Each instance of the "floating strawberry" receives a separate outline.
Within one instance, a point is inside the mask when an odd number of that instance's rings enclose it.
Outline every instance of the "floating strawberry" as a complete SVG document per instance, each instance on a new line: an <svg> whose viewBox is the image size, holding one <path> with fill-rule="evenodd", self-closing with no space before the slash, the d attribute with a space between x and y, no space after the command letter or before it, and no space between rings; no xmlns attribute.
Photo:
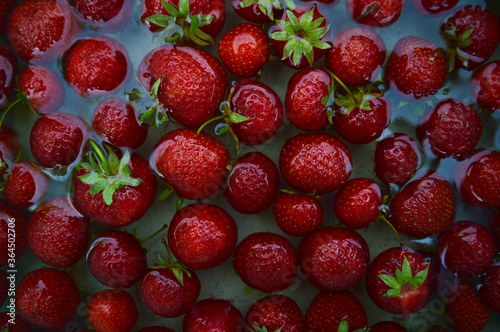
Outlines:
<svg viewBox="0 0 500 332"><path fill-rule="evenodd" d="M229 163L229 153L224 144L214 138L203 132L197 134L196 130L190 129L176 129L164 135L155 146L151 159L152 166L155 170L174 190L179 195L184 198L194 200L207 198L215 196L221 189L225 183L228 172L226 167Z"/></svg>
<svg viewBox="0 0 500 332"><path fill-rule="evenodd" d="M411 0L414 9L420 14L428 16L437 16L442 15L449 11L458 4L459 0Z"/></svg>
<svg viewBox="0 0 500 332"><path fill-rule="evenodd" d="M65 273L56 269L50 268L40 268L26 274L20 282L15 296L17 313L30 324L40 329L52 331L62 329L73 319L77 312L80 301L79 290L77 285L73 279Z"/></svg>
<svg viewBox="0 0 500 332"><path fill-rule="evenodd" d="M235 249L237 240L237 228L234 219L224 210L220 207L214 205L204 204L193 204L180 209L174 216L170 224L168 232L168 240L170 249L175 257L182 263L191 268L196 269L209 269L221 264L229 258Z"/></svg>
<svg viewBox="0 0 500 332"><path fill-rule="evenodd" d="M491 266L481 280L481 286L479 289L480 293L485 300L489 307L496 313L500 313L500 264L496 263Z"/></svg>
<svg viewBox="0 0 500 332"><path fill-rule="evenodd" d="M188 310L183 320L183 332L208 332L212 331L229 332L245 332L244 328L245 324L244 319L240 311L229 301L220 299L209 298L199 301Z"/></svg>
<svg viewBox="0 0 500 332"><path fill-rule="evenodd" d="M138 311L133 297L127 291L115 289L111 290L108 289L98 292L91 297L87 311L88 321L95 330L101 332L128 332L132 330L136 323L138 318Z"/></svg>
<svg viewBox="0 0 500 332"><path fill-rule="evenodd" d="M0 45L0 109L6 107L13 96L14 83L14 79L17 72L17 60L10 50L2 45Z"/></svg>
<svg viewBox="0 0 500 332"><path fill-rule="evenodd" d="M435 94L444 84L447 77L447 66L445 52L433 43L418 37L410 36L399 40L389 58L386 68L386 81L406 98L411 99L416 99L425 98Z"/></svg>
<svg viewBox="0 0 500 332"><path fill-rule="evenodd" d="M28 161L20 161L14 165L5 183L3 190L3 194L6 201L18 208L22 208L26 209L32 206L40 203L47 193L49 185L49 181L47 176L36 163Z"/></svg>
<svg viewBox="0 0 500 332"><path fill-rule="evenodd" d="M26 236L28 224L28 218L23 211L13 207L10 203L2 199L0 202L0 266L4 266L11 262L10 268L11 267L15 266L15 260L21 256L24 252L27 244ZM15 247L9 246L9 239L12 235L9 238L9 234L14 234L8 229L13 229L16 236L15 239Z"/></svg>
<svg viewBox="0 0 500 332"><path fill-rule="evenodd" d="M129 22L132 14L134 1L130 0L118 0L96 1L74 0L73 5L80 16L86 24L95 29L108 33L116 33L125 27Z"/></svg>
<svg viewBox="0 0 500 332"><path fill-rule="evenodd" d="M293 1L287 0L231 0L230 2L234 10L239 16L248 21L256 23L267 23L275 20L275 18L280 16L285 8L286 4L286 8L293 9L294 5Z"/></svg>
<svg viewBox="0 0 500 332"><path fill-rule="evenodd" d="M305 324L302 312L300 308L294 300L284 295L278 294L273 295L269 295L256 301L251 305L246 314L245 319L248 325L256 331L269 331L292 332L305 331Z"/></svg>
<svg viewBox="0 0 500 332"><path fill-rule="evenodd" d="M377 27L385 27L395 22L400 16L405 4L405 0L387 0L383 1L371 0L348 0L346 4L347 12L351 18L362 24Z"/></svg>
<svg viewBox="0 0 500 332"><path fill-rule="evenodd" d="M89 163L79 163L79 168L74 178L75 200L78 207L88 217L103 224L115 226L126 226L140 219L149 209L155 201L157 189L157 181L153 171L146 160L136 153L130 154L127 150L123 155L117 154L109 147L107 156L103 149L90 140L95 152L88 153Z"/></svg>
<svg viewBox="0 0 500 332"><path fill-rule="evenodd" d="M251 234L241 241L236 248L233 258L233 265L236 272L239 276L249 287L266 292L277 292L288 288L294 281L297 274L298 264L297 254L293 246L287 239L280 235L269 232L258 232Z"/></svg>
<svg viewBox="0 0 500 332"><path fill-rule="evenodd" d="M266 63L270 55L270 51L266 33L260 28L253 24L247 23L243 23L238 25L223 35L218 44L218 53L222 63L232 75L242 78L248 78L258 76L263 67Z"/></svg>
<svg viewBox="0 0 500 332"><path fill-rule="evenodd" d="M238 159L233 166L228 178L228 184L224 193L228 201L235 210L241 213L254 214L262 212L271 206L278 191L279 187L279 172L276 166L272 160L264 154L260 152L249 152Z"/></svg>
<svg viewBox="0 0 500 332"><path fill-rule="evenodd" d="M288 140L282 148L279 160L279 167L282 174L289 185L293 188L307 193L324 194L334 191L344 184L348 179L352 170L352 159L351 154L347 146L341 141L333 136L322 133L309 133L295 136Z"/></svg>
<svg viewBox="0 0 500 332"><path fill-rule="evenodd" d="M371 326L369 329L370 332L408 332L408 330L404 327L396 322L390 321L381 321Z"/></svg>
<svg viewBox="0 0 500 332"><path fill-rule="evenodd" d="M320 290L336 292L346 290L359 282L366 272L370 258L370 254L368 245L362 236L350 229L344 228L323 227L311 233L301 240L298 251L300 266L308 281Z"/></svg>
<svg viewBox="0 0 500 332"><path fill-rule="evenodd" d="M479 106L485 109L493 111L500 109L500 87L499 83L500 77L500 59L486 64L477 69L473 74L470 80L470 89L474 102Z"/></svg>
<svg viewBox="0 0 500 332"><path fill-rule="evenodd" d="M29 66L23 70L19 76L18 82L20 91L26 94L28 100L32 108L39 114L48 114L59 110L63 104L65 99L65 92L61 80L53 70L40 66Z"/></svg>
<svg viewBox="0 0 500 332"><path fill-rule="evenodd" d="M315 6L298 6L291 10L286 10L280 19L270 28L269 33L274 50L283 63L292 68L297 69L301 69L309 66L326 54L331 45L327 43L329 26L326 17Z"/></svg>

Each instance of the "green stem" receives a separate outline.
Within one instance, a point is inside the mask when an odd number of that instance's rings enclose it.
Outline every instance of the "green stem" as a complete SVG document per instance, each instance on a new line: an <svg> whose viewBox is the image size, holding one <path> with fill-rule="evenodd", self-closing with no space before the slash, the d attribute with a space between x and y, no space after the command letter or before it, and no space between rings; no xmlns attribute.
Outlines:
<svg viewBox="0 0 500 332"><path fill-rule="evenodd" d="M363 13L354 19L357 22L365 17L380 7L380 3L376 3Z"/></svg>
<svg viewBox="0 0 500 332"><path fill-rule="evenodd" d="M167 228L169 227L167 226L169 225L165 224L158 230L156 232L145 238L139 239L140 244L142 245L150 240Z"/></svg>
<svg viewBox="0 0 500 332"><path fill-rule="evenodd" d="M168 262L169 265L174 264L174 262L173 257L169 248L167 242L163 237L161 240L161 241L165 248L167 252Z"/></svg>
<svg viewBox="0 0 500 332"><path fill-rule="evenodd" d="M389 225L396 235L399 241L401 247L404 247L404 243L401 238L401 237L398 232L389 220L383 216L380 216L379 219L384 221L385 222Z"/></svg>
<svg viewBox="0 0 500 332"><path fill-rule="evenodd" d="M226 116L226 114L222 114L224 115L217 116L207 121L203 124L201 125L197 131L197 135L199 135L203 128L207 126L209 124L218 120L224 119Z"/></svg>
<svg viewBox="0 0 500 332"><path fill-rule="evenodd" d="M323 68L345 91L346 91L351 99L355 102L356 102L356 99L354 95L350 90L336 75L327 68Z"/></svg>
<svg viewBox="0 0 500 332"><path fill-rule="evenodd" d="M4 111L4 112L0 120L0 126L1 128L1 124L2 125L7 113L12 109L14 105L15 105L21 101L21 99L17 99L17 100L11 103L10 104Z"/></svg>
<svg viewBox="0 0 500 332"><path fill-rule="evenodd" d="M93 147L94 151L97 155L101 161L100 165L104 168L105 173L110 176L114 175L109 165L109 161L107 157L101 147L98 146L93 140L89 140L90 145Z"/></svg>

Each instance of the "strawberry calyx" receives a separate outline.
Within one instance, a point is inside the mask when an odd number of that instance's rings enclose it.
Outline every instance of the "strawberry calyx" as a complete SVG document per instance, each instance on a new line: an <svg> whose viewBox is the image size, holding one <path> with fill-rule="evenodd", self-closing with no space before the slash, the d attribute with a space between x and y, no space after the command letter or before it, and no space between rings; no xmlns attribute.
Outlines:
<svg viewBox="0 0 500 332"><path fill-rule="evenodd" d="M142 123L154 116L154 118L150 126L154 128L158 127L164 123L167 123L171 121L165 112L161 108L159 105L158 96L158 91L162 80L160 76L154 83L151 88L151 95L154 100L154 104L150 107L145 110L147 111L142 112L139 119L139 122ZM137 93L134 95L139 96Z"/></svg>
<svg viewBox="0 0 500 332"><path fill-rule="evenodd" d="M407 289L416 290L419 286L423 284L427 277L430 265L429 265L423 270L418 273L414 277L411 266L406 256L404 256L404 260L401 269L396 269L395 276L388 275L384 274L379 274L378 276L386 285L391 288L383 296L390 297L398 297L402 295Z"/></svg>
<svg viewBox="0 0 500 332"><path fill-rule="evenodd" d="M337 332L350 332L348 322L345 320L344 320L340 322L338 327ZM362 329L358 329L352 331L354 332L358 332L369 331L369 329L363 328Z"/></svg>
<svg viewBox="0 0 500 332"><path fill-rule="evenodd" d="M251 327L244 327L250 332L281 332L282 328L281 326L279 329L273 331L269 330L268 330L266 326L260 327L256 325L255 325Z"/></svg>
<svg viewBox="0 0 500 332"><path fill-rule="evenodd" d="M154 14L144 19L163 28L160 34L161 38L166 42L181 44L185 42L191 42L200 46L206 46L213 43L213 37L203 31L199 28L209 25L214 20L214 16L209 14L202 14L194 15L190 13L189 0L180 0L179 2L178 9L163 0L161 2L168 14Z"/></svg>
<svg viewBox="0 0 500 332"><path fill-rule="evenodd" d="M274 16L273 9L281 10L282 8L281 2L278 0L244 0L238 5L242 8L248 7L258 3L258 7L262 13L268 17L274 22ZM284 0L285 3L288 9L292 10L296 9L293 0Z"/></svg>
<svg viewBox="0 0 500 332"><path fill-rule="evenodd" d="M311 10L305 13L299 18L290 10L286 9L286 20L276 20L276 24L281 28L281 31L276 31L271 34L271 39L286 42L284 47L282 60L290 58L294 66L298 65L304 55L308 62L311 66L314 61L314 47L321 49L330 49L331 45L321 40L329 30L329 25L325 27L319 27L326 18L320 17L313 21L315 6Z"/></svg>
<svg viewBox="0 0 500 332"><path fill-rule="evenodd" d="M461 53L460 50L469 46L473 43L472 42L469 37L471 36L475 29L471 28L461 32L462 33L457 34L457 30L455 25L451 22L447 22L442 25L441 34L446 43L447 49L448 67L448 71L451 72L455 67L455 62L457 57L460 60L464 68L468 68L468 62L469 58Z"/></svg>
<svg viewBox="0 0 500 332"><path fill-rule="evenodd" d="M89 194L94 195L102 192L103 199L108 206L113 203L113 196L116 190L127 186L139 186L142 182L141 180L131 177L131 169L129 165L131 155L127 149L120 160L110 147L106 146L108 153L106 154L103 149L96 144L93 140L88 140L93 149L88 155L89 162L81 162L77 167L78 169L83 168L91 171L78 177L83 183L92 185Z"/></svg>
<svg viewBox="0 0 500 332"><path fill-rule="evenodd" d="M160 260L150 267L154 269L159 268L167 268L171 269L175 277L180 284L184 287L184 273L189 277L191 277L191 273L189 269L184 265L178 261L174 261L171 252L165 239L161 239L161 243L162 242L167 252L167 263L159 254L158 259Z"/></svg>

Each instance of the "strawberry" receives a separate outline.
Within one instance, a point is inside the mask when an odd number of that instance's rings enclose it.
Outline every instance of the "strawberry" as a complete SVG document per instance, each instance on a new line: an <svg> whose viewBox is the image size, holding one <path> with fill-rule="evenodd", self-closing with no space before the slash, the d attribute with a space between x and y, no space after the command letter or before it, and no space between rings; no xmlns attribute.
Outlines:
<svg viewBox="0 0 500 332"><path fill-rule="evenodd" d="M348 179L352 170L352 158L348 147L341 141L333 136L322 133L309 133L305 134L300 134L286 141L281 151L279 159L279 167L283 177L292 188L308 193L320 194L325 194L334 191L342 186Z"/></svg>
<svg viewBox="0 0 500 332"><path fill-rule="evenodd" d="M330 75L323 70L318 68L307 68L299 71L292 76L288 83L285 99L285 110L288 120L301 131L311 132L319 130L325 126L328 122L327 109L323 103L325 99L329 97L329 92L332 81Z"/></svg>
<svg viewBox="0 0 500 332"><path fill-rule="evenodd" d="M475 103L482 108L493 111L500 109L500 87L499 83L500 77L500 60L493 61L482 66L475 71L471 77L469 85L472 96Z"/></svg>
<svg viewBox="0 0 500 332"><path fill-rule="evenodd" d="M20 142L17 133L5 124L1 124L0 127L0 175L4 175L7 170L13 165L20 154Z"/></svg>
<svg viewBox="0 0 500 332"><path fill-rule="evenodd" d="M237 240L237 227L233 218L224 210L218 206L207 204L191 204L179 210L174 216L170 224L168 231L168 241L170 249L175 257L182 263L193 269L207 269L212 268L221 264L229 258L235 249Z"/></svg>
<svg viewBox="0 0 500 332"><path fill-rule="evenodd" d="M128 24L132 14L133 4L133 0L106 0L96 1L74 0L72 3L80 17L81 17L86 24L95 29L108 33L114 33L119 31L125 27Z"/></svg>
<svg viewBox="0 0 500 332"><path fill-rule="evenodd" d="M78 286L75 282L68 274L53 268L40 268L26 274L20 282L15 296L17 313L30 324L40 329L47 330L56 330L64 328L74 317L80 304L80 299Z"/></svg>
<svg viewBox="0 0 500 332"><path fill-rule="evenodd" d="M329 292L321 291L313 299L308 308L305 315L306 327L306 331L310 332L333 331L353 331L367 327L367 314L365 309L359 299L349 291L335 292Z"/></svg>
<svg viewBox="0 0 500 332"><path fill-rule="evenodd" d="M285 65L295 69L302 69L309 66L326 54L331 45L327 42L329 37L327 34L329 29L329 25L324 14L317 9L316 5L312 6L298 6L291 10L286 10L281 17L269 30L269 34L273 48L277 55Z"/></svg>
<svg viewBox="0 0 500 332"><path fill-rule="evenodd" d="M476 149L464 160L459 162L454 168L452 172L452 181L462 201L469 205L484 208L496 208L500 207L500 197L498 194L500 191L500 152L486 149Z"/></svg>
<svg viewBox="0 0 500 332"><path fill-rule="evenodd" d="M131 66L126 49L117 41L109 37L99 36L93 36L95 37L77 40L64 55L64 74L68 83L74 90L78 94L86 98L92 98L110 94L120 89L127 81L130 76Z"/></svg>
<svg viewBox="0 0 500 332"><path fill-rule="evenodd" d="M244 319L240 311L233 305L228 300L210 298L199 301L188 310L183 320L183 332L207 332L211 331L230 332L243 332L245 324Z"/></svg>
<svg viewBox="0 0 500 332"><path fill-rule="evenodd" d="M393 184L400 185L406 183L416 172L420 164L421 158L419 148L413 139L407 135L402 133L394 133L385 137L377 143L375 154L375 172L380 181L386 184Z"/></svg>
<svg viewBox="0 0 500 332"><path fill-rule="evenodd" d="M219 110L219 105L223 100L229 78L224 68L217 58L206 52L189 46L180 46L166 45L148 53L142 60L138 70L138 77L144 87L150 90L156 95L160 104L174 120L186 127L198 127L215 116ZM189 71L190 75L184 75Z"/></svg>
<svg viewBox="0 0 500 332"><path fill-rule="evenodd" d="M425 98L435 94L443 85L447 77L447 66L445 52L433 43L418 37L410 36L399 40L389 58L386 68L386 80L392 88L396 88L396 91L401 93L404 97L411 100L416 99Z"/></svg>
<svg viewBox="0 0 500 332"><path fill-rule="evenodd" d="M297 274L298 264L297 254L293 246L287 239L280 235L268 232L257 232L248 236L239 243L234 253L233 260L233 265L236 272L245 284L252 288L265 292L276 292L281 291L289 287L294 281Z"/></svg>
<svg viewBox="0 0 500 332"><path fill-rule="evenodd" d="M487 228L473 221L456 221L446 230L440 234L438 241L436 250L442 261L443 266L455 273L461 278L472 278L484 274L493 263L497 252L497 248L494 237Z"/></svg>
<svg viewBox="0 0 500 332"><path fill-rule="evenodd" d="M162 29L161 38L165 38L165 42L171 42L182 43L186 41L202 46L213 44L213 40L220 32L225 22L226 13L225 2L222 0L147 0L143 2L141 13L141 20L153 33Z"/></svg>
<svg viewBox="0 0 500 332"><path fill-rule="evenodd" d="M386 0L382 1L372 0L348 0L346 4L347 12L349 16L359 23L370 26L377 27L385 27L394 23L400 16L405 4L405 0Z"/></svg>
<svg viewBox="0 0 500 332"><path fill-rule="evenodd" d="M372 180L367 178L356 178L348 181L338 190L333 200L333 205L335 214L340 221L346 226L353 229L365 228L375 221L380 213L382 202L382 195L381 190L378 184Z"/></svg>
<svg viewBox="0 0 500 332"><path fill-rule="evenodd" d="M364 86L375 79L382 64L384 63L386 55L386 49L385 44L381 38L376 32L364 27L357 26L345 29L336 34L332 42L333 45L326 55L325 61L328 69L341 80L344 84L349 85Z"/></svg>
<svg viewBox="0 0 500 332"><path fill-rule="evenodd" d="M478 289L482 297L493 311L500 314L500 264L497 263L490 266L488 270L481 280L481 287Z"/></svg>
<svg viewBox="0 0 500 332"><path fill-rule="evenodd" d="M439 158L446 158L450 157L459 158L467 155L473 150L480 140L482 133L482 122L480 118L473 108L459 100L450 98L440 101L435 107L427 109L419 121L416 131L417 137L424 148L431 152Z"/></svg>
<svg viewBox="0 0 500 332"><path fill-rule="evenodd" d="M12 313L11 313L4 312L0 313L0 328L2 331L19 332L34 332L34 330L23 320L18 316Z"/></svg>
<svg viewBox="0 0 500 332"><path fill-rule="evenodd" d="M29 66L23 70L19 76L18 82L20 91L26 94L31 107L39 114L47 114L55 112L59 110L63 104L65 99L65 92L61 80L53 70L40 66Z"/></svg>
<svg viewBox="0 0 500 332"><path fill-rule="evenodd" d="M161 326L148 326L150 327L145 327L137 331L140 332L175 332L175 331L169 328Z"/></svg>
<svg viewBox="0 0 500 332"><path fill-rule="evenodd" d="M408 236L422 238L441 233L454 221L456 211L454 194L450 184L442 175L436 172L429 170L419 174L394 196L390 204L390 211L389 220L397 231Z"/></svg>
<svg viewBox="0 0 500 332"><path fill-rule="evenodd" d="M88 321L96 331L103 332L128 332L132 330L136 323L138 318L138 311L133 297L127 292L123 290L116 289L108 290L110 289L98 292L91 297L87 311Z"/></svg>
<svg viewBox="0 0 500 332"><path fill-rule="evenodd" d="M151 159L152 166L156 171L175 191L179 195L184 198L194 200L207 198L215 196L221 189L225 183L228 172L226 167L229 163L229 153L224 144L214 138L203 132L197 134L196 130L190 129L176 129L164 135L155 146Z"/></svg>
<svg viewBox="0 0 500 332"><path fill-rule="evenodd" d="M14 78L17 72L17 60L10 50L2 45L0 45L0 109L6 107L13 96L14 82Z"/></svg>
<svg viewBox="0 0 500 332"><path fill-rule="evenodd" d="M278 195L273 205L273 211L276 222L278 226L285 234L298 237L305 236L318 228L323 223L324 215L324 210L318 199L312 196L285 192L281 191Z"/></svg>
<svg viewBox="0 0 500 332"><path fill-rule="evenodd" d="M449 69L457 69L474 70L485 62L492 56L500 42L500 23L492 12L479 6L466 5L458 8L451 13L442 21L440 29L441 34L447 45L447 50L449 58Z"/></svg>
<svg viewBox="0 0 500 332"><path fill-rule="evenodd" d="M246 314L245 319L248 325L257 331L265 331L264 328L268 331L293 332L305 331L305 324L302 312L300 308L294 300L284 295L278 294L273 295L269 295L254 302L249 308Z"/></svg>
<svg viewBox="0 0 500 332"><path fill-rule="evenodd" d="M366 272L370 259L370 255L368 245L362 236L353 230L346 228L323 227L316 230L305 237L301 240L298 251L300 266L308 281L320 290L336 292L346 290L359 282Z"/></svg>
<svg viewBox="0 0 500 332"><path fill-rule="evenodd" d="M38 119L34 124L31 130L29 141L31 152L35 160L43 167L50 168L68 166L78 159L87 140L90 134L90 129L87 123L79 117L71 114L59 112L55 112L44 116Z"/></svg>
<svg viewBox="0 0 500 332"><path fill-rule="evenodd" d="M27 209L32 206L40 203L47 193L49 185L49 181L47 175L41 171L40 167L36 163L27 161L22 161L15 164L11 171L3 189L4 199L15 207Z"/></svg>
<svg viewBox="0 0 500 332"><path fill-rule="evenodd" d="M9 203L2 199L0 202L0 266L4 266L11 263L10 267L15 266L15 260L21 256L24 252L26 247L26 236L28 224L28 219L22 210L15 208ZM13 234L15 234L15 238L14 247L11 243Z"/></svg>
<svg viewBox="0 0 500 332"><path fill-rule="evenodd" d="M224 193L228 201L234 209L240 213L251 214L261 213L271 206L278 191L279 187L279 172L276 166L272 160L264 154L260 152L249 152L238 159L233 166L228 178L228 183L227 188Z"/></svg>
<svg viewBox="0 0 500 332"><path fill-rule="evenodd" d="M76 21L67 2L54 0L24 0L17 4L11 14L8 21L7 33L9 40L18 56L23 60L32 64L42 64L52 62L60 58L65 49L70 45L77 30Z"/></svg>
<svg viewBox="0 0 500 332"><path fill-rule="evenodd" d="M144 123L139 123L137 115L132 105L116 97L111 97L105 99L98 104L94 111L92 122L92 127L97 135L101 137L107 142L116 147L123 148L137 149L145 142L148 132L148 126Z"/></svg>
<svg viewBox="0 0 500 332"><path fill-rule="evenodd" d="M455 331L459 332L476 331L481 331L487 324L491 316L491 311L480 296L475 285L465 281L462 281L446 294L445 312L449 319L451 328Z"/></svg>
<svg viewBox="0 0 500 332"><path fill-rule="evenodd" d="M282 5L286 4L288 8L292 7L293 3L288 0L241 0L229 0L234 10L239 16L247 21L258 23L267 23L273 21L275 17L279 17L282 13L285 7Z"/></svg>
<svg viewBox="0 0 500 332"><path fill-rule="evenodd" d="M411 0L413 7L419 14L429 16L436 16L443 15L454 7L458 4L459 0Z"/></svg>
<svg viewBox="0 0 500 332"><path fill-rule="evenodd" d="M381 321L371 326L369 330L371 332L408 332L408 331L405 327L401 325L396 322L390 321Z"/></svg>
<svg viewBox="0 0 500 332"><path fill-rule="evenodd" d="M117 230L111 230L100 234L92 243L86 257L89 271L96 279L100 283L108 287L115 288L127 288L131 287L137 283L147 271L147 260L146 255L139 241L132 234Z"/></svg>
<svg viewBox="0 0 500 332"><path fill-rule="evenodd" d="M395 247L386 250L379 254L369 265L366 277L366 287L368 294L373 302L382 310L395 314L403 314L403 318L407 318L408 315L421 309L427 304L432 293L429 281L431 277L429 273L430 269L430 261L417 252L411 249L402 247Z"/></svg>
<svg viewBox="0 0 500 332"><path fill-rule="evenodd" d="M11 10L13 9L17 2L16 0L0 0L0 23L1 21L0 25L0 35L2 35L5 33L8 19Z"/></svg>
<svg viewBox="0 0 500 332"><path fill-rule="evenodd" d="M223 35L218 44L218 52L220 60L230 73L241 78L248 78L258 76L263 67L269 59L270 51L266 34L262 29L253 24L247 23L243 23L238 25Z"/></svg>
<svg viewBox="0 0 500 332"><path fill-rule="evenodd" d="M117 156L112 150L108 148L108 155L92 141L90 141L95 151L88 154L89 163L80 163L74 179L75 199L77 205L82 213L94 220L106 225L117 226L126 226L142 218L155 201L157 189L157 181L153 171L146 160L136 153L131 154L127 151L122 155Z"/></svg>

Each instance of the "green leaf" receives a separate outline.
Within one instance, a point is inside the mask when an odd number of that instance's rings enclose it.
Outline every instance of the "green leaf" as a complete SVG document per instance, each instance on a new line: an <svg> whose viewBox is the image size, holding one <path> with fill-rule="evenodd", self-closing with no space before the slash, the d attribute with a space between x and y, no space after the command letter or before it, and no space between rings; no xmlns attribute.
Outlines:
<svg viewBox="0 0 500 332"><path fill-rule="evenodd" d="M284 2L288 9L293 10L295 10L295 4L293 0L284 0Z"/></svg>
<svg viewBox="0 0 500 332"><path fill-rule="evenodd" d="M184 285L184 279L183 270L180 268L172 268L172 271L174 275L178 281L183 287Z"/></svg>
<svg viewBox="0 0 500 332"><path fill-rule="evenodd" d="M247 286L245 291L245 295L249 295L254 289L252 287L248 286Z"/></svg>
<svg viewBox="0 0 500 332"><path fill-rule="evenodd" d="M190 9L189 4L189 0L179 0L179 5L178 3L179 8L179 12L180 16L185 18L189 15Z"/></svg>
<svg viewBox="0 0 500 332"><path fill-rule="evenodd" d="M189 15L189 18L191 22L190 29L190 33L194 33L194 32L199 25L199 23L198 19L196 15Z"/></svg>
<svg viewBox="0 0 500 332"><path fill-rule="evenodd" d="M161 14L154 14L146 18L145 19L145 20L164 28L169 26L171 21L171 20L175 19L173 17Z"/></svg>
<svg viewBox="0 0 500 332"><path fill-rule="evenodd" d="M273 39L279 41L284 41L288 40L288 34L284 31L276 31L271 34L271 39Z"/></svg>
<svg viewBox="0 0 500 332"><path fill-rule="evenodd" d="M348 322L344 320L342 321L341 321L338 327L337 332L348 332L349 330Z"/></svg>
<svg viewBox="0 0 500 332"><path fill-rule="evenodd" d="M260 0L245 0L241 1L241 2L239 6L242 8L250 6L258 2Z"/></svg>
<svg viewBox="0 0 500 332"><path fill-rule="evenodd" d="M104 190L107 186L108 185L106 181L98 181L100 182L96 182L94 185L93 184L89 192L92 195L98 194L100 192Z"/></svg>
<svg viewBox="0 0 500 332"><path fill-rule="evenodd" d="M116 190L114 186L110 185L111 186L108 186L104 189L102 194L104 202L109 206L110 205L113 203L113 196Z"/></svg>
<svg viewBox="0 0 500 332"><path fill-rule="evenodd" d="M388 275L383 274L379 274L378 277L388 286L392 288L399 288L400 286L400 284L396 277Z"/></svg>
<svg viewBox="0 0 500 332"><path fill-rule="evenodd" d="M227 133L229 129L229 127L228 125L224 123L219 123L215 128L215 134L217 135L221 135Z"/></svg>
<svg viewBox="0 0 500 332"><path fill-rule="evenodd" d="M83 175L77 177L84 183L87 184L92 184L97 183L100 179L100 177L98 173L94 172L90 172Z"/></svg>
<svg viewBox="0 0 500 332"><path fill-rule="evenodd" d="M162 5L165 9L172 17L176 18L180 16L180 14L178 10L175 7L163 0L161 1Z"/></svg>
<svg viewBox="0 0 500 332"><path fill-rule="evenodd" d="M169 186L159 195L158 200L158 201L162 201L168 198L174 192L173 188Z"/></svg>
<svg viewBox="0 0 500 332"><path fill-rule="evenodd" d="M140 116L139 120L142 124L144 122L152 116L156 111L156 107L152 107L150 108Z"/></svg>
<svg viewBox="0 0 500 332"><path fill-rule="evenodd" d="M397 297L401 296L401 294L400 289L389 289L385 295L383 296L390 297Z"/></svg>
<svg viewBox="0 0 500 332"><path fill-rule="evenodd" d="M314 14L314 8L309 11L303 14L300 19L300 24L305 27L310 26L315 26L311 24ZM324 18L320 18L323 20L324 20ZM292 13L291 10L290 13ZM319 27L319 24L318 25Z"/></svg>
<svg viewBox="0 0 500 332"><path fill-rule="evenodd" d="M250 120L251 119L238 113L229 111L228 113L227 111L228 118L230 123L234 123L235 124L243 122Z"/></svg>
<svg viewBox="0 0 500 332"><path fill-rule="evenodd" d="M404 258L401 271L404 278L411 278L413 277L412 272L411 266L406 256L404 256Z"/></svg>
<svg viewBox="0 0 500 332"><path fill-rule="evenodd" d="M472 42L469 38L474 31L474 28L471 28L466 30L458 36L458 40L457 43L459 48L463 48L471 45L472 43Z"/></svg>
<svg viewBox="0 0 500 332"><path fill-rule="evenodd" d="M161 82L161 75L155 82L152 86L151 89L152 94L155 99L157 99L158 92Z"/></svg>

